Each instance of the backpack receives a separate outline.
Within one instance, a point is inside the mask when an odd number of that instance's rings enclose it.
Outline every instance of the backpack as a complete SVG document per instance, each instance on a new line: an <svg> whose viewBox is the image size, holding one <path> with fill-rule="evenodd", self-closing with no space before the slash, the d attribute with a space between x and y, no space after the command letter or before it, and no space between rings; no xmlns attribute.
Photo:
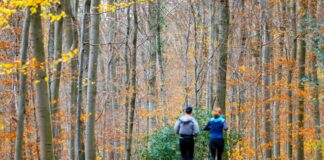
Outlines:
<svg viewBox="0 0 324 160"><path fill-rule="evenodd" d="M180 136L181 134L186 135L193 135L194 133L193 134L194 130L194 122L191 120L187 121L183 121L180 119L179 118L180 123L179 132Z"/></svg>

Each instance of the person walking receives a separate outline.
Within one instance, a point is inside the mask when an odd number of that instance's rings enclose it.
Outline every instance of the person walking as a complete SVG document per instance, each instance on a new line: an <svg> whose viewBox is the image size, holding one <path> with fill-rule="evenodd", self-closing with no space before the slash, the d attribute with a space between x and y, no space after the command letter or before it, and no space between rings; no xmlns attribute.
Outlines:
<svg viewBox="0 0 324 160"><path fill-rule="evenodd" d="M194 117L192 117L192 108L193 107L187 106L185 110L185 115L184 115L177 120L175 125L174 128L175 132L181 137L179 138L180 144L180 148L182 159L183 160L193 160L194 154L194 137L196 137L198 135L199 131L199 127L197 122Z"/></svg>
<svg viewBox="0 0 324 160"><path fill-rule="evenodd" d="M226 123L226 120L223 118L221 108L216 108L214 112L213 113L213 118L208 121L208 122L204 128L205 131L210 131L210 136L209 147L211 155L210 160L215 160L216 152L217 154L217 160L221 160L222 158L222 154L224 150L224 137L223 130L227 131L228 127Z"/></svg>

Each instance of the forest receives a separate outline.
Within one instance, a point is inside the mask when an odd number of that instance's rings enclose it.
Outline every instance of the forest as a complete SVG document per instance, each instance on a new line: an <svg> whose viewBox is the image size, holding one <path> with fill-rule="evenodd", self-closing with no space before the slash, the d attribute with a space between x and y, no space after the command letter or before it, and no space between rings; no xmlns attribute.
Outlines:
<svg viewBox="0 0 324 160"><path fill-rule="evenodd" d="M0 0L0 159L7 160L124 160L172 160L180 158L179 139L173 128L177 120L183 114L186 106L193 106L193 116L198 122L200 131L195 140L195 160L209 160L209 151L208 147L209 133L202 129L212 116L212 112L216 107L220 107L229 129L225 133L225 159L238 160L252 159L257 160L323 160L324 144L324 1L320 0Z"/></svg>

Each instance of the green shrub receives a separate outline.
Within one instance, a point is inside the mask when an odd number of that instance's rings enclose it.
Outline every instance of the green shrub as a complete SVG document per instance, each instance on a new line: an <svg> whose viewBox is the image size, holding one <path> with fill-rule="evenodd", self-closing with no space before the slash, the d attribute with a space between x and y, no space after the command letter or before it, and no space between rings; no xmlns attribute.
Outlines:
<svg viewBox="0 0 324 160"><path fill-rule="evenodd" d="M178 137L174 132L172 127L167 127L169 128L164 128L151 135L148 140L148 146L142 149L141 151L141 155L143 159L152 160L165 160L178 159L180 156L179 144Z"/></svg>
<svg viewBox="0 0 324 160"><path fill-rule="evenodd" d="M173 126L169 126L158 131L148 137L147 136L148 146L141 150L141 158L148 160L166 160L179 159L181 156L179 146L179 137L174 133ZM199 157L199 159L205 159L209 157L208 143L209 137L209 133L202 130L204 126L209 119L209 115L204 110L198 109L194 109L193 115L197 120L199 125L200 131L199 135L195 139L195 157Z"/></svg>

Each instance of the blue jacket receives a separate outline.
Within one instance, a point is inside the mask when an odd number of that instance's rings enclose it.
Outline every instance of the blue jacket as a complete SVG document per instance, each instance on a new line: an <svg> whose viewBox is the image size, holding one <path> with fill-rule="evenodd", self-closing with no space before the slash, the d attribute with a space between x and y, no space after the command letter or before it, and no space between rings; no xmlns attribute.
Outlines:
<svg viewBox="0 0 324 160"><path fill-rule="evenodd" d="M226 120L222 117L224 116L220 116L216 118L213 118L208 122L204 128L204 130L210 130L210 137L211 139L220 138L224 138L223 131L223 129L226 130L228 129L228 127L226 123Z"/></svg>

